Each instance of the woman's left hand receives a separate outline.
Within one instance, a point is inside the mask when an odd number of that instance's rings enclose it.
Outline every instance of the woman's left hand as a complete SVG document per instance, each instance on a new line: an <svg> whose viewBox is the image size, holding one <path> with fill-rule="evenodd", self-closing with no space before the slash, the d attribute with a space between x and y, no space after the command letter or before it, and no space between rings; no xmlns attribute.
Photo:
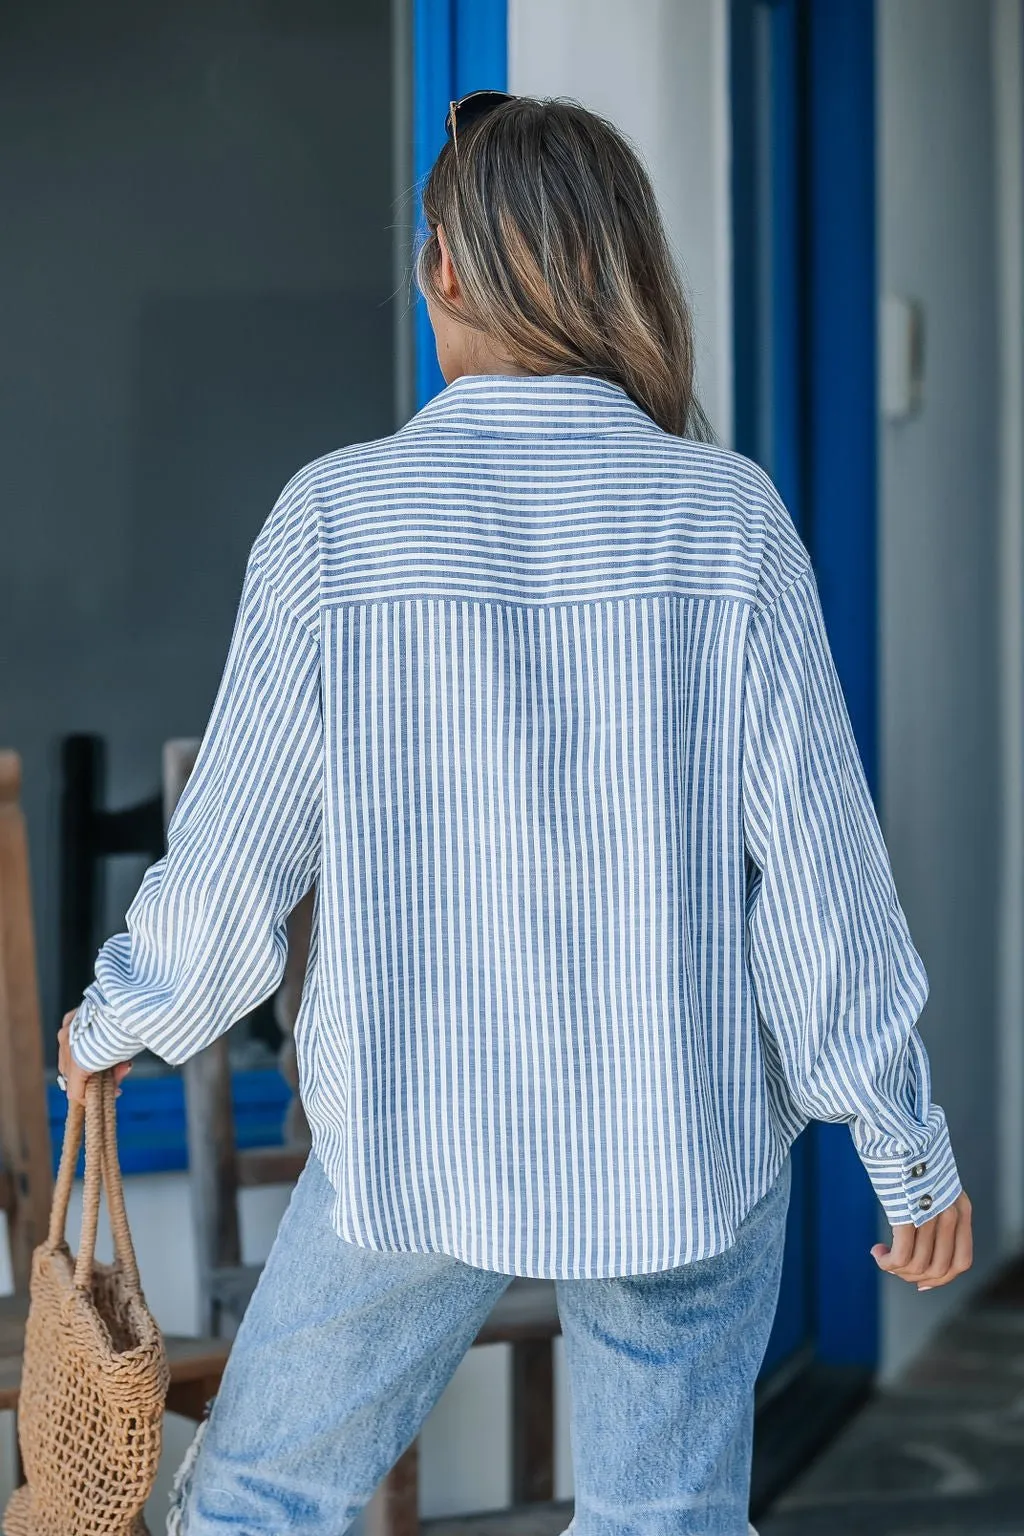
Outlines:
<svg viewBox="0 0 1024 1536"><path fill-rule="evenodd" d="M972 1206L966 1192L961 1191L955 1203L936 1217L916 1228L913 1224L899 1224L892 1228L893 1238L891 1245L877 1244L870 1250L879 1268L917 1286L922 1291L945 1285L969 1269L973 1261Z"/></svg>
<svg viewBox="0 0 1024 1536"><path fill-rule="evenodd" d="M86 1085L92 1074L77 1064L72 1056L69 1043L70 1026L77 1010L72 1010L65 1015L59 1033L58 1070L67 1082L67 1096L70 1101L84 1106ZM128 1061L114 1066L115 1082L119 1085L131 1069L132 1062Z"/></svg>

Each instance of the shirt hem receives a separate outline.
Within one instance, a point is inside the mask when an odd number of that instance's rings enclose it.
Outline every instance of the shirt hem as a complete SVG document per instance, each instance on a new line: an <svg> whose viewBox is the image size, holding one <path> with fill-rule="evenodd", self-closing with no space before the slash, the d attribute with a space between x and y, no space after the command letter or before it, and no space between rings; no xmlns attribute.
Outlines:
<svg viewBox="0 0 1024 1536"><path fill-rule="evenodd" d="M364 1232L346 1228L343 1218L345 1199L326 1160L314 1145L312 1150L334 1191L332 1226L340 1238L367 1251L388 1254L405 1253L425 1255L443 1255L473 1268L517 1278L557 1281L566 1280L621 1279L666 1272L722 1256L734 1246L741 1227L776 1184L795 1139L795 1135L787 1139L780 1139L778 1153L770 1164L765 1180L754 1186L742 1214L730 1217L724 1239L688 1256L677 1257L667 1264L627 1267L616 1266L581 1272L552 1267L508 1269L498 1263L483 1263L477 1258L470 1258L461 1245L417 1247L397 1247L368 1242Z"/></svg>

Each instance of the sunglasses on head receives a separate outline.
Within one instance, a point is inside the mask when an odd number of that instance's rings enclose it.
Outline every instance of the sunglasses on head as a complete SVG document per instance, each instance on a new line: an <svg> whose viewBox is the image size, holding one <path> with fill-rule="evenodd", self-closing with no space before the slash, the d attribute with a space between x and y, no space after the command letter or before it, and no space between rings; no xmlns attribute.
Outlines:
<svg viewBox="0 0 1024 1536"><path fill-rule="evenodd" d="M445 124L446 136L457 147L457 133L460 128L464 130L504 103L516 99L512 94L490 90L478 90L468 94L457 101L451 101Z"/></svg>

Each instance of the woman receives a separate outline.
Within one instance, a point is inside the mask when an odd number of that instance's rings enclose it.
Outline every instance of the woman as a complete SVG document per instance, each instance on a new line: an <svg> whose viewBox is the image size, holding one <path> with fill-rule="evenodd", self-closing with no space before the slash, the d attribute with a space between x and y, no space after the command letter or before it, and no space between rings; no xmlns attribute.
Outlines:
<svg viewBox="0 0 1024 1536"><path fill-rule="evenodd" d="M808 555L768 478L748 460L712 445L694 395L692 331L647 175L614 128L576 105L477 93L456 106L423 199L429 232L418 262L447 388L391 438L338 451L302 470L287 486L253 547L227 666L195 771L170 827L167 858L151 869L62 1042L62 1067L77 1099L88 1072L128 1062L144 1046L181 1063L274 989L283 971L286 915L315 882L318 910L295 1044L313 1149L240 1332L199 1453L182 1521L186 1536L293 1531L341 1536L417 1431L513 1274L555 1279L571 1383L576 1536L747 1532L753 1392L776 1306L789 1184L788 1147L809 1118L847 1122L895 1235L872 1250L881 1268L923 1287L944 1284L970 1264L970 1217L916 1025L928 984L905 923L833 666Z"/></svg>

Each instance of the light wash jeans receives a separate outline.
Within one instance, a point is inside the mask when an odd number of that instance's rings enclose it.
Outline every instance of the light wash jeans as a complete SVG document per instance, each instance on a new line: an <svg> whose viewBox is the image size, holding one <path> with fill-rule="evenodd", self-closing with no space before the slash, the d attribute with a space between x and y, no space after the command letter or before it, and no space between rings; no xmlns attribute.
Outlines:
<svg viewBox="0 0 1024 1536"><path fill-rule="evenodd" d="M348 1243L336 1236L330 1221L332 1190L316 1158L311 1157L295 1189L263 1273L239 1331L177 1512L186 1536L342 1535L357 1518L383 1477L414 1438L511 1278L440 1254L382 1253ZM575 1509L568 1536L747 1536L754 1384L764 1355L777 1302L790 1181L788 1160L775 1184L742 1224L733 1247L718 1256L662 1272L631 1277L556 1281L569 1380Z"/></svg>

